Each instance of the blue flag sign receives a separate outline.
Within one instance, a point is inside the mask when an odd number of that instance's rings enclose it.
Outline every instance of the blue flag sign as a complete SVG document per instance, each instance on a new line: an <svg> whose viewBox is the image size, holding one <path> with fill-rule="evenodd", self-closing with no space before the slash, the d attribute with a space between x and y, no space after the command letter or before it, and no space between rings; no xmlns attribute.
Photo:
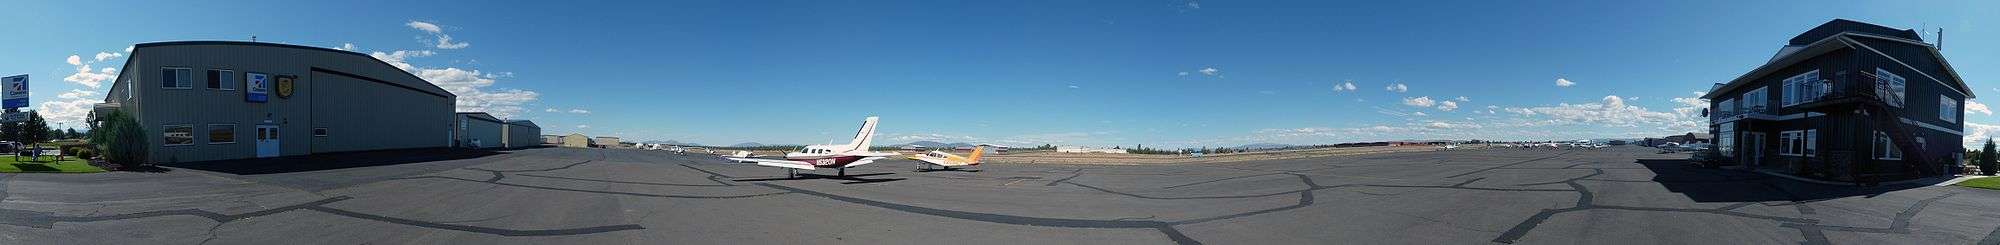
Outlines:
<svg viewBox="0 0 2000 245"><path fill-rule="evenodd" d="M246 85L245 102L263 103L268 101L269 81L269 75L261 73L245 73L246 77L245 81Z"/></svg>
<svg viewBox="0 0 2000 245"><path fill-rule="evenodd" d="M7 109L13 109L27 107L29 98L29 84L28 75L19 75L0 78L0 87L4 87L5 91L0 91L0 98L5 100L0 102L0 107Z"/></svg>

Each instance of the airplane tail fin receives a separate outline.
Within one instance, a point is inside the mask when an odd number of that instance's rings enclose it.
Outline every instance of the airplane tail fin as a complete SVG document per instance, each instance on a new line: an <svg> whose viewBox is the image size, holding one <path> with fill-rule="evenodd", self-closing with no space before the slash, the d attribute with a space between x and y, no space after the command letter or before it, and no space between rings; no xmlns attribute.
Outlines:
<svg viewBox="0 0 2000 245"><path fill-rule="evenodd" d="M879 117L871 116L865 119L857 134L845 147L849 151L866 151L872 144L872 140L875 135L875 130Z"/></svg>
<svg viewBox="0 0 2000 245"><path fill-rule="evenodd" d="M967 159L967 161L973 164L977 164L982 156L986 146L976 146L970 154Z"/></svg>

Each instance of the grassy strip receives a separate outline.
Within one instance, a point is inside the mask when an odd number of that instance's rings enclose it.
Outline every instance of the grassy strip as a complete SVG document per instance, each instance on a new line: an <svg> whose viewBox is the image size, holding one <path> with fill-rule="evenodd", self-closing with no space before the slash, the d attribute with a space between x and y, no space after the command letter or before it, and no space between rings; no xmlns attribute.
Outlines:
<svg viewBox="0 0 2000 245"><path fill-rule="evenodd" d="M1956 184L1956 185L1961 186L1987 189L2000 190L2000 177L1987 177L1985 178L1980 178L1967 180Z"/></svg>
<svg viewBox="0 0 2000 245"><path fill-rule="evenodd" d="M61 161L53 161L51 157L43 157L44 161L31 161L27 158L23 158L17 161L11 156L0 156L0 173L88 173L105 172L105 170L90 165L83 160L72 157L66 157Z"/></svg>

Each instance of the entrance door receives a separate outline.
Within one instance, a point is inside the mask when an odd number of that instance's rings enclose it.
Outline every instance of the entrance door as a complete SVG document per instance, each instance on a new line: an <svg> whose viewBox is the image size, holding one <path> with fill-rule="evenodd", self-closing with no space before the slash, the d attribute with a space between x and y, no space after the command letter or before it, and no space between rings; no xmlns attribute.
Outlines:
<svg viewBox="0 0 2000 245"><path fill-rule="evenodd" d="M1746 141L1745 139L1747 153L1746 156L1751 157L1751 161L1750 162L1752 166L1760 166L1764 157L1765 142L1766 144L1765 134L1761 132L1746 132Z"/></svg>
<svg viewBox="0 0 2000 245"><path fill-rule="evenodd" d="M275 157L279 155L279 143L280 137L278 125L258 125L256 128L256 149L257 157L262 158L271 157Z"/></svg>

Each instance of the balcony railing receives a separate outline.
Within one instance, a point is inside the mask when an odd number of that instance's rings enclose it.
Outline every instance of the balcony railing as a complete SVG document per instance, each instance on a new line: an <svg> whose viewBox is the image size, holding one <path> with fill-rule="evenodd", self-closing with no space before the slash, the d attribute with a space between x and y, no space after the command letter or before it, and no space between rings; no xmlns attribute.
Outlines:
<svg viewBox="0 0 2000 245"><path fill-rule="evenodd" d="M1883 99L1882 95L1887 94L1894 96L1888 83L1878 81L1877 77L1873 74L1862 72L1841 71L1833 75L1831 79L1822 79L1817 86L1823 86L1825 92L1799 105L1801 107L1814 107L1837 104L1860 102L1879 101Z"/></svg>

